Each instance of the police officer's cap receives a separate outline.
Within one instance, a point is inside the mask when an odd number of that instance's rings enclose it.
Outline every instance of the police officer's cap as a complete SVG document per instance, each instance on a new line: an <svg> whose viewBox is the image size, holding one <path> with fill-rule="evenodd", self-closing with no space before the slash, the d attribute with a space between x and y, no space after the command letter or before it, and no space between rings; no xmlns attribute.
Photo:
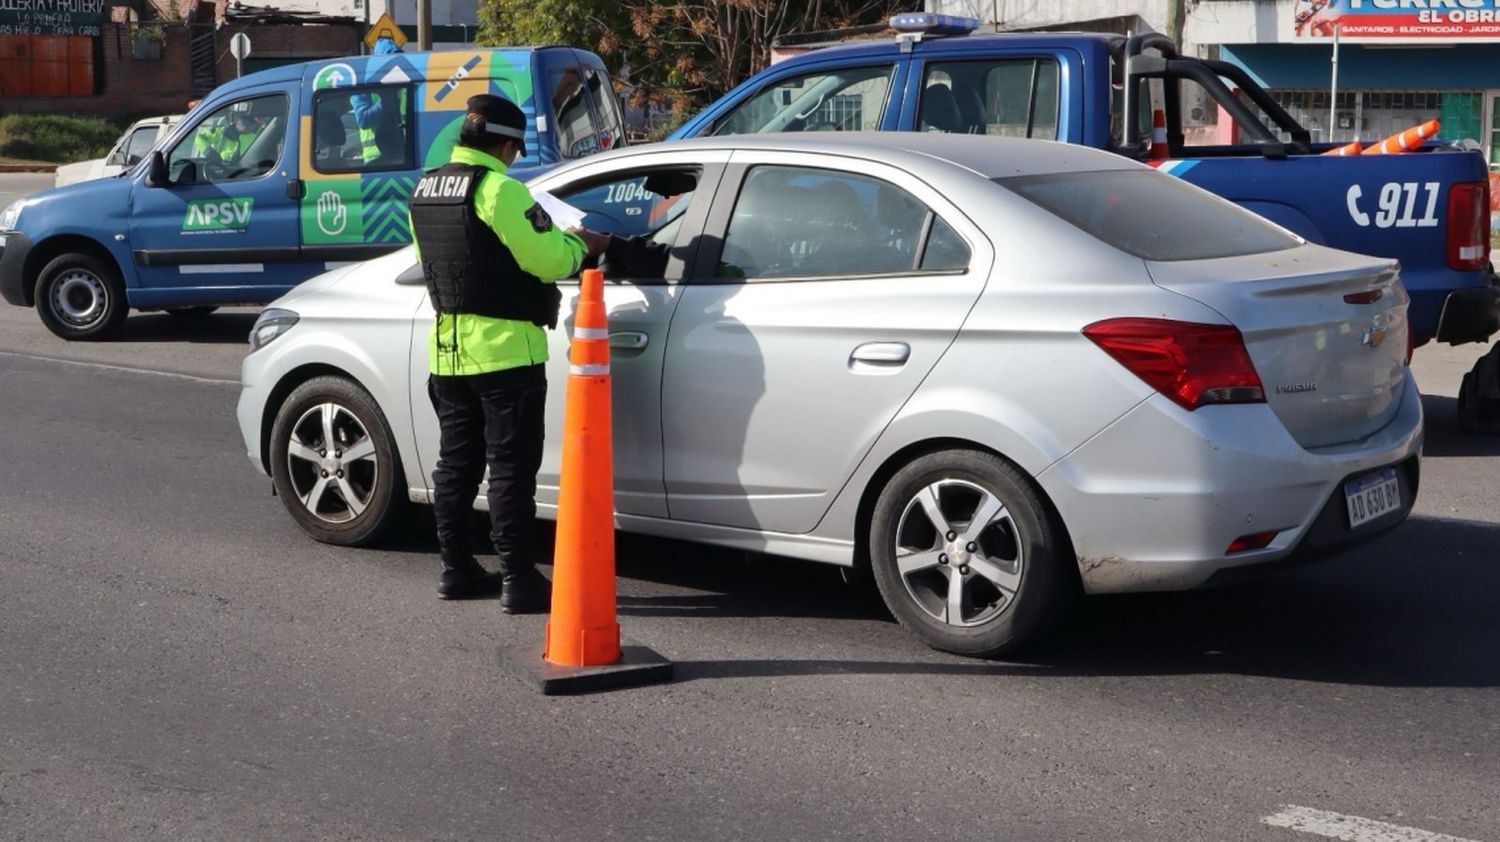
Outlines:
<svg viewBox="0 0 1500 842"><path fill-rule="evenodd" d="M478 94L467 99L467 112L463 134L468 137L487 135L490 140L510 139L516 142L523 157L526 153L524 142L526 119L519 106L504 97L488 94Z"/></svg>

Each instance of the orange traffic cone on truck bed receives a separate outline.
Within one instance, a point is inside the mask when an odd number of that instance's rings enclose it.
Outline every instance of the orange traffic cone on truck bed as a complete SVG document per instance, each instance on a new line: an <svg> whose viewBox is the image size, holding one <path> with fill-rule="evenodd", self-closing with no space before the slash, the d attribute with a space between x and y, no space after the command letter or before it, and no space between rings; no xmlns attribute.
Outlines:
<svg viewBox="0 0 1500 842"><path fill-rule="evenodd" d="M1364 149L1362 154L1393 154L1412 151L1420 147L1425 141L1437 135L1440 128L1440 123L1437 119L1428 121L1387 138L1377 145Z"/></svg>
<svg viewBox="0 0 1500 842"><path fill-rule="evenodd" d="M612 459L611 385L607 319L603 299L603 276L598 270L586 270L583 275L576 311L565 408L562 461L553 572L552 608L541 658L530 646L501 648L501 663L537 686L545 694L581 692L665 681L671 678L672 664L643 645L622 645L616 610Z"/></svg>
<svg viewBox="0 0 1500 842"><path fill-rule="evenodd" d="M1149 160L1160 160L1169 158L1169 143L1164 113L1164 109L1154 109L1152 113L1152 142L1149 152Z"/></svg>
<svg viewBox="0 0 1500 842"><path fill-rule="evenodd" d="M1324 152L1323 155L1334 156L1351 156L1361 154L1363 147L1359 141L1355 141L1344 145Z"/></svg>

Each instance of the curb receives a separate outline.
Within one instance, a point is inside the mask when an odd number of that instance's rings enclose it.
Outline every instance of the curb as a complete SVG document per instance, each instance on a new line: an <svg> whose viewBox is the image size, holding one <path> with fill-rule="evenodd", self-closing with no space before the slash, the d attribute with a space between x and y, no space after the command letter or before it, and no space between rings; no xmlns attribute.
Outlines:
<svg viewBox="0 0 1500 842"><path fill-rule="evenodd" d="M0 164L0 173L48 173L55 172L59 165L53 164L37 163L39 164Z"/></svg>

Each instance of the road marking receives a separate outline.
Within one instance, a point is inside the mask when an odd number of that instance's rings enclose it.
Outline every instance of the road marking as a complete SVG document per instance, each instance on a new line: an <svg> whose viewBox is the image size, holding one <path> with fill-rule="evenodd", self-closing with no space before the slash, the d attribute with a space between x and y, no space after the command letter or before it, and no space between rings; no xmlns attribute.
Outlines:
<svg viewBox="0 0 1500 842"><path fill-rule="evenodd" d="M1284 805L1282 810L1261 820L1265 824L1349 842L1476 842L1468 839L1388 823L1371 819L1325 811L1294 805Z"/></svg>
<svg viewBox="0 0 1500 842"><path fill-rule="evenodd" d="M127 373L153 375L202 383L216 384L239 385L239 380L206 377L181 373L107 364L6 351L0 351L0 356L34 360Z"/></svg>

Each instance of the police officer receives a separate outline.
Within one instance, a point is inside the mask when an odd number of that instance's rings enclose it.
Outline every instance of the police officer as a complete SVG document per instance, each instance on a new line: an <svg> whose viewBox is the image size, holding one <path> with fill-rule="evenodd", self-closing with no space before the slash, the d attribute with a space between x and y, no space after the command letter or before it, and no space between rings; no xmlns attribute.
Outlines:
<svg viewBox="0 0 1500 842"><path fill-rule="evenodd" d="M425 174L412 191L410 208L414 237L437 321L429 338L429 393L442 429L433 500L442 559L439 595L446 600L500 595L502 611L513 613L544 611L550 603L550 584L536 569L535 484L542 456L548 349L544 327L555 327L560 296L553 282L577 273L588 249L576 234L559 230L522 183L505 175L508 166L524 153L525 118L519 107L499 96L480 95L469 98L458 142L447 165ZM500 573L490 574L475 560L469 538L468 519L487 462L490 474L488 497L492 540L499 555Z"/></svg>
<svg viewBox="0 0 1500 842"><path fill-rule="evenodd" d="M350 107L355 119L363 163L374 166L382 157L399 159L406 146L402 127L407 112L406 89L392 87L379 92L354 94L350 99ZM381 37L377 41L372 55L381 56L400 53L400 49L391 38Z"/></svg>

